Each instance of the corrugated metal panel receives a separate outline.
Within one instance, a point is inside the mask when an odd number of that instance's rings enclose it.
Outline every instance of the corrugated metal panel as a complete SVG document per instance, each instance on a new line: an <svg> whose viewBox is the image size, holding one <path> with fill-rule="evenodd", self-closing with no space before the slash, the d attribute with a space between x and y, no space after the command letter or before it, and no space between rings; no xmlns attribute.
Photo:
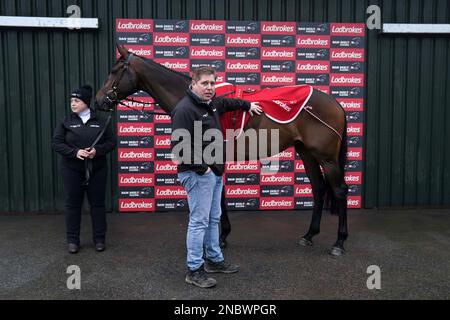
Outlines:
<svg viewBox="0 0 450 320"><path fill-rule="evenodd" d="M53 211L62 209L62 187L57 167L57 158L50 146L52 132L57 120L68 112L67 92L83 83L91 83L98 89L113 63L114 29L115 18L270 20L314 22L365 22L367 5L378 4L382 9L383 21L393 23L450 23L450 3L446 0L386 0L382 1L336 0L264 0L260 1L238 0L168 0L164 1L126 0L71 1L51 0L5 0L0 2L0 15L51 16L66 16L67 5L78 4L81 8L83 17L99 17L101 29L88 31L0 29L0 114L0 182L0 211ZM367 31L365 172L364 177L364 203L365 207L386 206L450 204L450 178L449 149L445 143L450 140L450 113L447 109L450 104L450 58L449 37L417 36L380 36L377 31ZM115 155L110 158L113 168L107 194L110 209L115 205L116 181Z"/></svg>

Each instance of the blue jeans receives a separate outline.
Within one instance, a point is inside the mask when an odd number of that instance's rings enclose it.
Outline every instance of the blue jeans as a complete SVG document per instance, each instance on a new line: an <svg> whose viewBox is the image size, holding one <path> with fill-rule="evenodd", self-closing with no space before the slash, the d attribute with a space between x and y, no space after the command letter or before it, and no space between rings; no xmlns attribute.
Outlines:
<svg viewBox="0 0 450 320"><path fill-rule="evenodd" d="M178 173L178 177L187 194L189 209L189 219L186 244L187 244L187 266L189 270L195 270L202 266L204 262L203 256L214 262L218 262L224 260L219 244L219 225L221 213L222 176L217 176L211 171L202 175L196 173L190 170Z"/></svg>

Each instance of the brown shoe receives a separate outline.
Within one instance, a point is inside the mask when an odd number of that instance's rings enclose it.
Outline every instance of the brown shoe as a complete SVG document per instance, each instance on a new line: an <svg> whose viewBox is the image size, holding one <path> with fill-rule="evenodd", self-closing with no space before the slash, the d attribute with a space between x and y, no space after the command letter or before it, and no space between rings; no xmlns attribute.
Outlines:
<svg viewBox="0 0 450 320"><path fill-rule="evenodd" d="M68 249L69 253L74 254L78 252L79 250L79 245L73 243L69 243L68 245Z"/></svg>

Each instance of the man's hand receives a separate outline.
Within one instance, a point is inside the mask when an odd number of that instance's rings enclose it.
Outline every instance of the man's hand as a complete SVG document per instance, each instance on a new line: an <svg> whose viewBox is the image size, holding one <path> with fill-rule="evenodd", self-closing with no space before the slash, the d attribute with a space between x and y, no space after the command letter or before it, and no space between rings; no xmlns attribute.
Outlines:
<svg viewBox="0 0 450 320"><path fill-rule="evenodd" d="M249 112L251 116L253 116L253 112L258 115L260 115L262 113L262 109L259 105L259 102L251 102L251 106Z"/></svg>

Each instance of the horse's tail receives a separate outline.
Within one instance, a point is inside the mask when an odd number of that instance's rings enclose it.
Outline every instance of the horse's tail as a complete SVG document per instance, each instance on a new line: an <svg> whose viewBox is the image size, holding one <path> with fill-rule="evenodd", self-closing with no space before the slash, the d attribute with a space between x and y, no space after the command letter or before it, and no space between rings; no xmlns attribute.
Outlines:
<svg viewBox="0 0 450 320"><path fill-rule="evenodd" d="M344 131L343 129L341 144L338 157L340 173L344 176L345 172L345 167L347 156L348 143L347 142L347 121L345 116L345 112L343 109L344 113ZM337 200L331 187L327 179L325 179L326 189L326 193L325 208L328 208L331 214L338 214L338 207Z"/></svg>

